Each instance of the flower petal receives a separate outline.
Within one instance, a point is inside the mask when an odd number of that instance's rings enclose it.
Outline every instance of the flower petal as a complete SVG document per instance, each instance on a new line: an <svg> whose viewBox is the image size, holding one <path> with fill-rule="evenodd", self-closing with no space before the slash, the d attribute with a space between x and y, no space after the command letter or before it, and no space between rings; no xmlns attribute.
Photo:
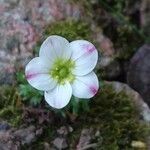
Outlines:
<svg viewBox="0 0 150 150"><path fill-rule="evenodd" d="M39 57L35 57L37 58L32 59L27 65L25 69L25 72L26 78L30 85L31 85L35 88L39 90L44 90L42 91L49 90L50 90L56 86L56 81L53 80L48 73L49 73L49 70L51 66L50 62L48 62Z"/></svg>
<svg viewBox="0 0 150 150"><path fill-rule="evenodd" d="M72 90L71 85L67 82L66 84L62 85L57 85L53 90L45 92L44 97L45 95L45 99L49 105L55 108L59 109L65 107L69 102L71 98L72 94Z"/></svg>
<svg viewBox="0 0 150 150"><path fill-rule="evenodd" d="M34 58L28 63L26 67L25 72L27 72L31 71L35 73L48 73L52 65L53 64L49 61L46 61L46 60L39 57L36 57Z"/></svg>
<svg viewBox="0 0 150 150"><path fill-rule="evenodd" d="M53 61L54 61L56 57L58 57L67 56L65 55L66 53L68 58L69 57L71 56L71 51L66 50L69 44L69 42L64 38L60 36L55 35L51 35L53 36L50 36L45 40L41 46L39 54L40 58L41 57L47 58Z"/></svg>
<svg viewBox="0 0 150 150"><path fill-rule="evenodd" d="M77 76L75 81L73 82L72 86L73 94L75 97L82 98L87 98L85 99L93 97L97 92L99 88L99 82L97 77L95 73L93 72L89 73L88 75L82 76Z"/></svg>
<svg viewBox="0 0 150 150"><path fill-rule="evenodd" d="M98 58L98 53L94 45L91 43L87 41L83 40L77 40L72 42L71 41L70 46L72 50L72 54L71 59L75 61L75 67L73 71L73 74L81 76L81 75L85 75L89 73L93 70L96 65Z"/></svg>

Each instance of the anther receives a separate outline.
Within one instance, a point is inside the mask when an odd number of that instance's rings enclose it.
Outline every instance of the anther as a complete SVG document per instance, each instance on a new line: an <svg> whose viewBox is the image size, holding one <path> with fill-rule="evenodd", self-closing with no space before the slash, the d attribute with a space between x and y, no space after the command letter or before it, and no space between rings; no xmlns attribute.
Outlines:
<svg viewBox="0 0 150 150"><path fill-rule="evenodd" d="M59 76L58 75L54 78L59 79Z"/></svg>

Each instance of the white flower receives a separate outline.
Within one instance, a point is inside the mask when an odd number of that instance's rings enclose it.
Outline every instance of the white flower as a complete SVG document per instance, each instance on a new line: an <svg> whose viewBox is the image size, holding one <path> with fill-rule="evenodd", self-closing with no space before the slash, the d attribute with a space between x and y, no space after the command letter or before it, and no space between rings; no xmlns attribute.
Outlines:
<svg viewBox="0 0 150 150"><path fill-rule="evenodd" d="M45 91L44 94L45 99L49 105L55 108L59 109L64 107L68 104L73 94L75 97L88 99L94 96L97 92L99 87L99 83L96 74L92 71L96 65L98 58L98 52L93 44L85 40L77 40L69 43L65 38L55 35L54 35L47 38L42 44L40 49L39 56L31 60L27 65L25 71L26 77L29 83L35 88L39 90Z"/></svg>

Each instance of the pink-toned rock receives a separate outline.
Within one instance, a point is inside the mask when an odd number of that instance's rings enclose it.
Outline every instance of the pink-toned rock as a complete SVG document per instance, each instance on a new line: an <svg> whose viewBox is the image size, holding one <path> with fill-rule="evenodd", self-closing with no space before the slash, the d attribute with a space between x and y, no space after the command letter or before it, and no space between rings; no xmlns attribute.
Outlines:
<svg viewBox="0 0 150 150"><path fill-rule="evenodd" d="M84 129L82 130L80 138L78 143L76 147L77 150L80 150L84 148L82 147L88 146L86 145L90 144L91 141L93 137L93 129L91 128L89 129Z"/></svg>
<svg viewBox="0 0 150 150"><path fill-rule="evenodd" d="M104 56L113 56L115 52L112 41L108 38L101 34L101 37L99 37L99 42L102 53L103 51Z"/></svg>
<svg viewBox="0 0 150 150"><path fill-rule="evenodd" d="M38 136L41 136L43 132L43 129L42 128L38 129L37 130L34 126L30 126L26 128L14 129L16 128L11 128L7 130L1 130L0 133L0 150L19 150L21 149L21 145L25 145L25 144L29 145L30 144L36 140Z"/></svg>
<svg viewBox="0 0 150 150"><path fill-rule="evenodd" d="M144 26L146 26L150 24L150 0L145 0L141 1L142 3L141 4L140 11L140 15L141 19L140 17L141 21L141 25Z"/></svg>
<svg viewBox="0 0 150 150"><path fill-rule="evenodd" d="M62 138L58 137L56 139L55 138L53 142L52 142L55 147L61 150L64 149L65 149L69 146L68 145L65 138L63 136Z"/></svg>
<svg viewBox="0 0 150 150"><path fill-rule="evenodd" d="M63 126L61 127L57 130L57 132L58 134L63 135L67 135L68 133L68 128L64 126Z"/></svg>
<svg viewBox="0 0 150 150"><path fill-rule="evenodd" d="M79 19L81 12L80 7L77 5L68 1L64 0L43 0L45 1L39 0L8 0L6 1L0 1L0 72L3 72L4 76L6 76L6 74L11 74L14 72L16 63L17 64L22 65L26 65L26 60L33 55L33 48L34 46L41 37L42 39L42 33L46 26L54 22L54 21L58 21L64 19L68 17L72 17L75 19ZM5 69L8 68L10 69ZM0 84L2 83L1 81Z"/></svg>

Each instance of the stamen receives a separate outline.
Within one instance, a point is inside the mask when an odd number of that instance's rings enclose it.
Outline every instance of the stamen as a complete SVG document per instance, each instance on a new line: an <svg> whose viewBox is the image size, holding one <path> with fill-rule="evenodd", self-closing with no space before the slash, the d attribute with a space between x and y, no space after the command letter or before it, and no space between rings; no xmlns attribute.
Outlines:
<svg viewBox="0 0 150 150"><path fill-rule="evenodd" d="M64 84L65 82L66 81L73 82L73 81L75 78L73 74L72 75L72 70L75 66L74 62L71 60L57 59L54 64L51 70L50 69L50 73L51 77L55 79L60 84Z"/></svg>

